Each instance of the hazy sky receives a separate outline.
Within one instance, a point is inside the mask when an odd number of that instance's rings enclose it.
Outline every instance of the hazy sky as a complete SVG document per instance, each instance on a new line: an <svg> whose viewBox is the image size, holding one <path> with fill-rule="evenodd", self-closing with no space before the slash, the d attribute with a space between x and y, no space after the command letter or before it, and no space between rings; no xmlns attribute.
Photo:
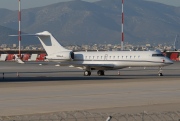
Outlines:
<svg viewBox="0 0 180 121"><path fill-rule="evenodd" d="M70 0L21 0L22 8L22 9L27 8L31 8L36 7L43 6L59 2L64 1L72 1ZM13 10L17 10L18 8L18 0L0 0L0 8L5 8ZM148 1L153 1L160 2L171 5L180 6L180 0L150 0ZM97 0L83 0L86 1L93 2L95 1L99 1Z"/></svg>
<svg viewBox="0 0 180 121"><path fill-rule="evenodd" d="M21 5L22 9L27 8L31 8L36 7L43 6L55 3L67 1L73 1L71 0L21 0ZM18 8L18 0L0 0L0 8L5 8L13 10L17 10ZM97 0L83 0L86 1L93 2L95 1L99 1Z"/></svg>

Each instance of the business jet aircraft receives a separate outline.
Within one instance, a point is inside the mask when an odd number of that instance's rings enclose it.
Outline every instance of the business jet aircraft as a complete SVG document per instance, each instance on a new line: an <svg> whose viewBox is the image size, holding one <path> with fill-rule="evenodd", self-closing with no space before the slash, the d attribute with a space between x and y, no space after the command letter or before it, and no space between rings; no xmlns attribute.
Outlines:
<svg viewBox="0 0 180 121"><path fill-rule="evenodd" d="M67 66L76 67L84 70L84 76L89 76L91 75L91 71L96 70L98 70L97 73L100 76L104 75L105 70L113 70L125 68L130 67L159 67L159 73L158 71L159 76L163 76L162 71L162 67L169 65L174 63L170 60L170 59L166 57L159 51L104 51L90 52L86 51L80 52L74 52L71 50L66 49L58 43L58 42L52 35L52 34L47 31L43 31L45 32L38 33L32 36L37 36L39 39L44 48L47 53L46 59L50 61L55 61L60 62L61 67L62 66Z"/></svg>

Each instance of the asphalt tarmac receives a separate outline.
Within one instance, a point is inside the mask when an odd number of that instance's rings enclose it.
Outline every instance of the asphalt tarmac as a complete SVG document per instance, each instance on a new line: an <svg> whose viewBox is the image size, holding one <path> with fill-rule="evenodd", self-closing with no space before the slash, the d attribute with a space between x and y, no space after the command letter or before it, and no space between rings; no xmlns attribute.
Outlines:
<svg viewBox="0 0 180 121"><path fill-rule="evenodd" d="M114 112L135 113L144 111L144 110L152 112L155 111L180 111L180 63L176 62L172 65L163 68L163 72L164 76L160 77L158 75L158 68L153 67L145 68L140 67L134 68L128 68L120 70L120 76L117 70L113 71L106 71L104 76L97 76L96 72L92 72L92 76L84 77L83 75L83 71L75 68L56 66L55 67L55 63L50 63L44 62L36 63L18 64L14 62L0 62L0 109L0 116L8 116L17 115L34 114L47 113L63 111L68 111L85 110L95 112Z"/></svg>

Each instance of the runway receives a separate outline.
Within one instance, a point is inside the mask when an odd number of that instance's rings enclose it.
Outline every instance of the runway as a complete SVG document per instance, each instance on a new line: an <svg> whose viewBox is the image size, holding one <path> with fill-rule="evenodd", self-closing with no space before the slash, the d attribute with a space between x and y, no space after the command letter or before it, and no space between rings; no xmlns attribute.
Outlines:
<svg viewBox="0 0 180 121"><path fill-rule="evenodd" d="M13 62L0 62L1 65L0 70L1 73L4 73L4 80L2 75L0 86L0 116L8 116L17 115L34 114L47 113L65 111L86 110L91 111L110 112L127 112L129 113L147 111L175 111L180 110L180 63L177 62L171 66L165 67L163 72L164 76L160 77L157 75L158 69L153 67L144 69L145 68L129 68L120 70L121 75L117 75L117 71L107 71L105 76L98 77L95 71L91 74L93 75L89 77L83 77L83 71L75 68L64 67L54 66L54 63L46 64L48 63L43 63L42 65L29 63L20 65Z"/></svg>

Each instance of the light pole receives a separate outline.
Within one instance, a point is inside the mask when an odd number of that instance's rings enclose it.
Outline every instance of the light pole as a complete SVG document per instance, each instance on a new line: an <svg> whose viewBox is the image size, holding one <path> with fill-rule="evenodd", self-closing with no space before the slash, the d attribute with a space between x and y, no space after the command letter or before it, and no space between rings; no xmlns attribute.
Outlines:
<svg viewBox="0 0 180 121"><path fill-rule="evenodd" d="M124 0L122 0L122 37L121 46L121 50L124 50Z"/></svg>
<svg viewBox="0 0 180 121"><path fill-rule="evenodd" d="M19 48L19 58L21 58L21 1L19 0L19 9L18 14L19 28L18 34Z"/></svg>

